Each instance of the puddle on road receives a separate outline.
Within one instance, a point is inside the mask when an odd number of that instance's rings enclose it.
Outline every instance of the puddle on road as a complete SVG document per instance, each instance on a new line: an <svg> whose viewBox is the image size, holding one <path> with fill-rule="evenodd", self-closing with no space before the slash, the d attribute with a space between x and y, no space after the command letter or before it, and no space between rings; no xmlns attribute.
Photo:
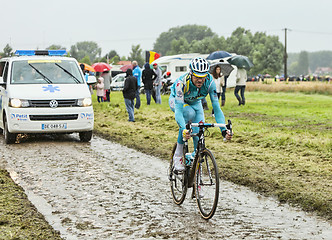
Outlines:
<svg viewBox="0 0 332 240"><path fill-rule="evenodd" d="M55 229L60 231L64 239L109 239L118 238L147 239L152 238L181 239L282 239L331 239L332 233L331 224L319 218L290 207L286 204L281 204L273 198L267 198L253 192L247 188L222 181L220 192L220 200L216 214L211 220L205 221L200 217L195 201L190 199L191 189L183 205L178 206L173 203L170 192L167 174L168 162L96 137L89 143L79 143L74 134L69 137L63 137L52 139L36 139L37 143L27 140L20 144L5 145L1 139L3 150L0 155L3 162L14 178L26 191L29 198Z"/></svg>

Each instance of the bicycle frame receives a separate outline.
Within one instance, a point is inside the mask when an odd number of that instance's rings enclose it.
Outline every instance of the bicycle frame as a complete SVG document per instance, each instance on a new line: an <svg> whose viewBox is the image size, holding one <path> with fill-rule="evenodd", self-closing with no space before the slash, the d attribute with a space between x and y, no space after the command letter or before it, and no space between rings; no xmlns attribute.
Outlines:
<svg viewBox="0 0 332 240"><path fill-rule="evenodd" d="M191 131L191 127L199 127L199 132L194 134L189 134L193 137L196 136L199 138L195 155L194 160L190 165L191 166L187 166L187 180L188 188L194 187L193 186L196 171L199 166L200 168L200 165L196 163L201 158L201 154L205 149L205 141L204 130L205 128L214 127L226 127L226 125L224 124L219 124L199 123L188 123L187 125L187 129ZM185 141L184 148L184 154L189 152L188 145L188 141Z"/></svg>

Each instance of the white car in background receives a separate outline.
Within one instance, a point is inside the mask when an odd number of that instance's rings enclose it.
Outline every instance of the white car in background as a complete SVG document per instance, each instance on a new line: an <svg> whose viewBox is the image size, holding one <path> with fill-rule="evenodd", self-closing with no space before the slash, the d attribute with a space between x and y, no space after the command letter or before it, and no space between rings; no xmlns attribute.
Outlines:
<svg viewBox="0 0 332 240"><path fill-rule="evenodd" d="M111 91L122 91L124 87L124 82L126 75L126 73L119 73L121 74L117 74L114 78L113 76L112 82L110 86ZM142 81L141 82L140 92L143 93L144 93L144 85Z"/></svg>
<svg viewBox="0 0 332 240"><path fill-rule="evenodd" d="M121 74L117 74L114 78L113 76L112 82L110 86L111 91L122 91L124 86L124 82L126 74L127 73L119 73Z"/></svg>

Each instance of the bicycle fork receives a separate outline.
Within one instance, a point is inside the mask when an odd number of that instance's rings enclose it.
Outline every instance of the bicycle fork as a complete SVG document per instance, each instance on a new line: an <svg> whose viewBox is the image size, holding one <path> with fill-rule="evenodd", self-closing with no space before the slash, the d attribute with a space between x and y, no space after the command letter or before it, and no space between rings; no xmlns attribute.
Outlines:
<svg viewBox="0 0 332 240"><path fill-rule="evenodd" d="M201 185L202 183L201 177L202 169L202 160L200 156L198 160L197 159L198 163L197 162L198 166L198 176L199 174L196 184ZM192 194L192 199L195 198L195 193L196 189L194 188L193 187ZM196 175L196 168L194 172L194 170L192 171L194 175L192 179L193 179L193 182Z"/></svg>
<svg viewBox="0 0 332 240"><path fill-rule="evenodd" d="M211 170L209 165L209 161L202 156L202 154L199 154L198 158L197 162L198 160L197 166L198 164L197 170L192 170L191 175L192 173L190 180L191 188L193 185L194 179L197 171L198 171L198 175L196 184L198 184L198 189L200 186L209 185L211 186L215 184L213 181L213 176L212 178ZM208 177L209 180L206 179L205 181L209 181L210 183L205 182L204 184L202 176L203 170L203 166L204 161L207 164L205 165L206 169L204 168L207 171L209 178ZM196 189L193 189L192 194L192 198L194 198Z"/></svg>

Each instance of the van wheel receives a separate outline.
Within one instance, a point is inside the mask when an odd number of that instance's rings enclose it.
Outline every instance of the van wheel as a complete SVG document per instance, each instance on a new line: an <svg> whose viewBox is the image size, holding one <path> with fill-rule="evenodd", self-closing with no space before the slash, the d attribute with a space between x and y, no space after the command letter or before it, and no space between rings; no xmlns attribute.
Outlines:
<svg viewBox="0 0 332 240"><path fill-rule="evenodd" d="M81 132L79 133L80 141L83 142L89 142L91 140L92 136L92 131L88 131L86 132Z"/></svg>
<svg viewBox="0 0 332 240"><path fill-rule="evenodd" d="M11 144L15 143L17 135L18 134L12 133L11 134L8 130L8 124L6 119L6 115L4 118L4 129L3 131L6 145L7 144Z"/></svg>

